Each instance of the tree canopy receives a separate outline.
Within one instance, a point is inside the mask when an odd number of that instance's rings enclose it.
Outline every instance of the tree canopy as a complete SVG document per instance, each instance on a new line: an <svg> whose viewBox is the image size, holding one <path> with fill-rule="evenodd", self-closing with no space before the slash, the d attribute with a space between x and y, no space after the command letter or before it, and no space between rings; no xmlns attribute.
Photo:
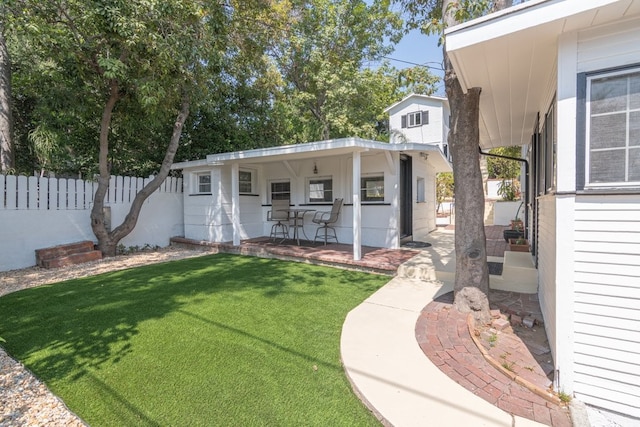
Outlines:
<svg viewBox="0 0 640 427"><path fill-rule="evenodd" d="M385 0L366 2L362 0L249 1L125 0L103 1L73 0L7 0L7 44L12 57L16 168L21 172L50 171L64 175L92 176L97 173L100 122L105 99L112 83L117 82L118 100L110 121L109 169L111 173L145 176L160 169L173 118L184 95L190 96L190 113L183 130L176 160L202 158L205 154L347 136L356 136L387 141L384 109L411 91L431 94L438 79L423 69L399 71L387 64L374 68L366 66L389 53L402 34L402 21Z"/></svg>

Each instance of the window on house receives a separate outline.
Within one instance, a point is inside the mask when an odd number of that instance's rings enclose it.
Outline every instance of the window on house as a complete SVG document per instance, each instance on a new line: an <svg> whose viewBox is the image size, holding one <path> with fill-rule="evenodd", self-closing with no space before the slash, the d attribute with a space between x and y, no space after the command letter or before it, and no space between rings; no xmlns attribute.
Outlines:
<svg viewBox="0 0 640 427"><path fill-rule="evenodd" d="M403 128L412 127L416 127L429 124L429 111L419 111L417 112L413 112L406 115L401 116L401 127Z"/></svg>
<svg viewBox="0 0 640 427"><path fill-rule="evenodd" d="M200 173L196 174L197 180L197 194L211 194L211 174L208 172L204 173Z"/></svg>
<svg viewBox="0 0 640 427"><path fill-rule="evenodd" d="M280 180L276 181L270 181L270 200L291 200L290 184L290 180Z"/></svg>
<svg viewBox="0 0 640 427"><path fill-rule="evenodd" d="M329 202L333 202L332 177L326 177L324 178L315 178L309 179L308 183L308 197L310 203Z"/></svg>
<svg viewBox="0 0 640 427"><path fill-rule="evenodd" d="M555 98L545 117L545 124L544 122L545 131L543 136L545 148L544 151L545 156L544 160L545 184L545 189L547 193L555 190L556 184L556 144L557 136L556 127Z"/></svg>
<svg viewBox="0 0 640 427"><path fill-rule="evenodd" d="M425 179L421 177L418 177L417 180L416 184L417 194L417 201L418 203L422 203L426 202L426 194Z"/></svg>
<svg viewBox="0 0 640 427"><path fill-rule="evenodd" d="M253 171L241 170L239 172L239 194L253 194Z"/></svg>
<svg viewBox="0 0 640 427"><path fill-rule="evenodd" d="M640 184L640 69L636 69L589 76L586 81L585 185L593 187L604 186L636 186Z"/></svg>
<svg viewBox="0 0 640 427"><path fill-rule="evenodd" d="M372 176L361 177L361 201L366 202L384 202L384 175L376 175Z"/></svg>

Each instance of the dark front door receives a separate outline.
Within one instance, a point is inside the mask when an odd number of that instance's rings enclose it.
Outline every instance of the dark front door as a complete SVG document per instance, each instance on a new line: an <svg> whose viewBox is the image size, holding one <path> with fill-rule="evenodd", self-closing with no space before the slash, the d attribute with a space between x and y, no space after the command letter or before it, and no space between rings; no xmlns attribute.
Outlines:
<svg viewBox="0 0 640 427"><path fill-rule="evenodd" d="M402 242L412 240L412 161L411 157L403 154L400 159L400 237Z"/></svg>

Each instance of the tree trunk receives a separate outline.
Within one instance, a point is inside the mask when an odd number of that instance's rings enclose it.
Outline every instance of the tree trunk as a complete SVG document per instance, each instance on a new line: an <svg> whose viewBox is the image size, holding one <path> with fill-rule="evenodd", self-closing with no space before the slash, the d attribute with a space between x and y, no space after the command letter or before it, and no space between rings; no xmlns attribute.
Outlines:
<svg viewBox="0 0 640 427"><path fill-rule="evenodd" d="M11 171L15 168L15 156L13 138L13 122L11 102L11 64L9 54L4 36L4 22L1 21L5 17L0 17L0 172L7 173Z"/></svg>
<svg viewBox="0 0 640 427"><path fill-rule="evenodd" d="M93 231L98 240L98 248L105 257L115 256L118 243L135 228L141 209L145 200L156 191L168 175L176 153L184 124L188 116L190 104L188 100L184 99L174 125L171 139L168 146L159 172L135 197L131 207L122 224L110 231L105 226L104 199L107 192L110 178L110 173L108 165L108 137L113 109L119 98L119 88L117 82L111 81L110 96L104 109L101 123L99 165L100 174L98 180L98 187L95 195L93 208L91 214L91 223Z"/></svg>
<svg viewBox="0 0 640 427"><path fill-rule="evenodd" d="M454 307L461 312L472 313L477 322L484 324L490 322L489 301L489 277L486 250L486 238L484 228L484 194L479 159L479 104L481 88L472 88L464 93L447 54L445 45L444 51L445 77L445 87L452 114L448 142L452 152L455 186L456 207L455 232L456 269L454 289ZM455 18L447 10L450 0L444 0L443 5L443 14L446 26L456 25Z"/></svg>
<svg viewBox="0 0 640 427"><path fill-rule="evenodd" d="M184 124L189 114L190 102L185 99L182 104L181 109L176 118L174 125L171 139L166 151L161 167L158 173L136 196L133 201L129 212L126 216L122 224L115 228L109 235L108 243L104 247L99 243L98 248L102 251L104 256L115 256L116 252L116 247L120 240L129 234L135 227L142 207L145 200L158 189L167 177L170 171L171 166L178 148L181 135Z"/></svg>

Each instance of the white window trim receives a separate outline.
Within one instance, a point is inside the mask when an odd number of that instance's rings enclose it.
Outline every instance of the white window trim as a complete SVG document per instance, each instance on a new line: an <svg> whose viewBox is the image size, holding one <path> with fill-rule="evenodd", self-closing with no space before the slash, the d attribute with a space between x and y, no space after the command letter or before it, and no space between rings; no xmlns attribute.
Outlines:
<svg viewBox="0 0 640 427"><path fill-rule="evenodd" d="M252 169L240 168L238 174L242 172L247 172L251 174L251 191L247 192L244 192L239 190L239 194L244 195L250 195L255 194L256 184L256 171ZM238 175L238 188L240 188L240 180Z"/></svg>
<svg viewBox="0 0 640 427"><path fill-rule="evenodd" d="M267 199L268 197L267 203L270 204L273 199L272 198L272 184L277 183L289 183L289 187L290 201L291 199L291 195L292 191L291 180L286 178L282 178L284 179L273 179L268 181L267 186Z"/></svg>
<svg viewBox="0 0 640 427"><path fill-rule="evenodd" d="M191 177L192 175L192 190L189 194L202 195L208 195L212 194L212 189L213 181L211 171L193 171ZM209 185L209 191L200 191L200 177L208 175L210 180Z"/></svg>
<svg viewBox="0 0 640 427"><path fill-rule="evenodd" d="M592 183L590 174L591 158L590 140L591 126L591 84L592 80L601 78L635 73L640 72L640 67L614 71L595 74L587 76L586 83L586 104L585 121L586 125L585 140L585 181L584 188L591 188L634 187L640 186L640 181L631 181L596 183ZM628 134L629 130L627 125L627 139L625 147L609 149L602 149L596 151L603 151L626 150L628 159L629 143ZM632 111L640 111L640 108L632 110L630 110L627 99L627 106L626 113L627 115ZM629 172L627 163L625 174L628 177Z"/></svg>
<svg viewBox="0 0 640 427"><path fill-rule="evenodd" d="M416 203L425 203L426 201L426 180L425 178L421 176L417 176L416 179Z"/></svg>
<svg viewBox="0 0 640 427"><path fill-rule="evenodd" d="M412 112L407 114L407 128L419 127L422 126L422 111L418 111L416 112ZM412 120L411 120L413 117L413 124L411 124Z"/></svg>

